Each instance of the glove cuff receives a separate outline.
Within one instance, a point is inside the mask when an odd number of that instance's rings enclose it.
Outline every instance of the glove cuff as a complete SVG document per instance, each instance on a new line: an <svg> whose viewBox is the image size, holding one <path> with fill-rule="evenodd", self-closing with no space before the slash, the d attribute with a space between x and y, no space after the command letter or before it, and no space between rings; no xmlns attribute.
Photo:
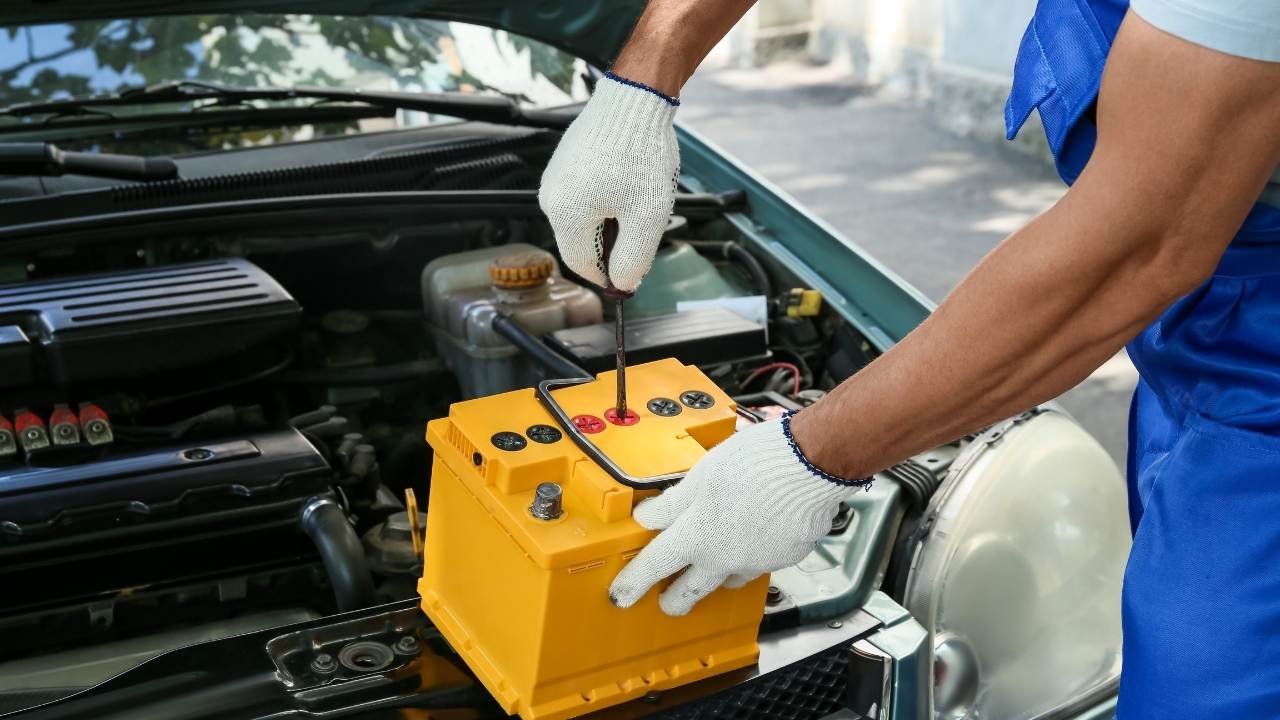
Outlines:
<svg viewBox="0 0 1280 720"><path fill-rule="evenodd" d="M598 120L602 127L611 127L616 136L615 140L652 137L653 128L670 127L673 122L678 103L672 105L669 98L648 87L619 78L607 76L596 85L594 95L582 115L604 113Z"/></svg>
<svg viewBox="0 0 1280 720"><path fill-rule="evenodd" d="M794 411L785 414L780 421L782 432L794 456L811 474L828 482L842 487L853 488L864 488L869 490L873 480L873 476L851 479L845 478L831 474L818 467L807 458L799 447L792 433L791 422Z"/></svg>
<svg viewBox="0 0 1280 720"><path fill-rule="evenodd" d="M663 100L669 105L673 107L679 107L680 103L679 98L670 96L646 84L628 79L608 70L603 77L607 80L611 80L631 87L649 92Z"/></svg>

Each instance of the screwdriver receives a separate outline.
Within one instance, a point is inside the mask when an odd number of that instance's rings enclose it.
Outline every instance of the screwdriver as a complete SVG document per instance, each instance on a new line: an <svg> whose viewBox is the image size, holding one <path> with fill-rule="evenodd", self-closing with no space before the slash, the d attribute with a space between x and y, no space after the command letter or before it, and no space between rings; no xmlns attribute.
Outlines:
<svg viewBox="0 0 1280 720"><path fill-rule="evenodd" d="M629 417L627 408L625 371L626 367L625 340L624 301L634 294L615 287L612 280L608 279L603 295L614 302L616 358L616 401L614 410L618 424L628 424ZM604 221L602 229L602 248L604 269L607 277L610 257L618 235L618 221L612 217Z"/></svg>

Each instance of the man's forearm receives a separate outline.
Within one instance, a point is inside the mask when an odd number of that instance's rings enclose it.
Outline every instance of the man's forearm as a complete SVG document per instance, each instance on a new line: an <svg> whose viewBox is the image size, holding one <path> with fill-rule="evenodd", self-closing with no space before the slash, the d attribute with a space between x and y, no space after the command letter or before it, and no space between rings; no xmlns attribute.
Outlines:
<svg viewBox="0 0 1280 720"><path fill-rule="evenodd" d="M613 71L619 75L645 84L671 96L677 96L685 83L708 53L753 4L755 0L650 0L626 45L613 64Z"/></svg>
<svg viewBox="0 0 1280 720"><path fill-rule="evenodd" d="M924 324L880 358L793 421L794 431L803 451L822 468L845 477L861 477L914 454L1050 399L1079 382L1120 348L1187 287L1170 283L1138 256L1118 259L1068 241L1076 232L1113 240L1116 236L1097 227L1072 226L1070 201L1050 211L1005 241L974 270Z"/></svg>
<svg viewBox="0 0 1280 720"><path fill-rule="evenodd" d="M991 252L929 319L895 347L793 421L797 444L820 468L848 477L862 476L1056 396L1083 379L1173 302L1208 277L1280 159L1280 132L1273 120L1280 107L1280 69L1273 65L1229 57L1165 35L1131 14L1123 24L1109 59L1098 107L1099 138L1093 157L1078 181L1060 202Z"/></svg>

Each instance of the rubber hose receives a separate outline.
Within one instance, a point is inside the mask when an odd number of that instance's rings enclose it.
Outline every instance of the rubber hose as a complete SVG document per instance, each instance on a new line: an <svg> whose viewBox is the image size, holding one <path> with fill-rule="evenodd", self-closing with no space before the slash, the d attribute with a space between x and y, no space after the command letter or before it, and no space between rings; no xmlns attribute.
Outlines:
<svg viewBox="0 0 1280 720"><path fill-rule="evenodd" d="M731 241L710 241L688 240L689 245L701 253L717 253L725 259L732 260L736 262L745 269L750 277L754 290L768 298L773 296L772 284L763 266L755 256L737 242Z"/></svg>
<svg viewBox="0 0 1280 720"><path fill-rule="evenodd" d="M593 375L545 345L508 316L496 315L492 321L492 327L495 332L513 344L523 353L557 379L589 378Z"/></svg>
<svg viewBox="0 0 1280 720"><path fill-rule="evenodd" d="M913 460L909 459L903 462L888 468L885 472L899 482L909 499L910 505L917 510L923 509L939 486L940 482L936 475L931 471Z"/></svg>
<svg viewBox="0 0 1280 720"><path fill-rule="evenodd" d="M909 471L905 471L898 466L893 466L886 469L885 473L895 479L901 487L910 507L917 509L921 509L926 501L925 492L916 478Z"/></svg>
<svg viewBox="0 0 1280 720"><path fill-rule="evenodd" d="M758 292L768 298L772 298L773 292L771 283L762 265L756 257L736 242L728 242L726 252L729 257L738 261L751 275L753 284Z"/></svg>
<svg viewBox="0 0 1280 720"><path fill-rule="evenodd" d="M301 512L300 521L303 529L313 541L320 555L333 587L339 611L346 611L369 607L375 604L374 584L361 543L354 530L348 522L343 510L332 498L318 498L308 501Z"/></svg>

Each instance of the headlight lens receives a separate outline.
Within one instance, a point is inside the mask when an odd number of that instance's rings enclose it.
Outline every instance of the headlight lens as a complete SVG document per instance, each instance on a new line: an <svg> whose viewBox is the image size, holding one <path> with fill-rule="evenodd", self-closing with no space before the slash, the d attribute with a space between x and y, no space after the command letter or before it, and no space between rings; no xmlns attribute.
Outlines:
<svg viewBox="0 0 1280 720"><path fill-rule="evenodd" d="M923 541L906 589L907 609L931 630L935 648L935 717L949 719L1020 720L1038 717L1113 683L1120 670L1120 587L1130 544L1125 485L1113 462L1101 447L1073 421L1054 411L1036 415L1004 431L996 443L980 446L967 462L960 462L930 507L934 525Z"/></svg>

